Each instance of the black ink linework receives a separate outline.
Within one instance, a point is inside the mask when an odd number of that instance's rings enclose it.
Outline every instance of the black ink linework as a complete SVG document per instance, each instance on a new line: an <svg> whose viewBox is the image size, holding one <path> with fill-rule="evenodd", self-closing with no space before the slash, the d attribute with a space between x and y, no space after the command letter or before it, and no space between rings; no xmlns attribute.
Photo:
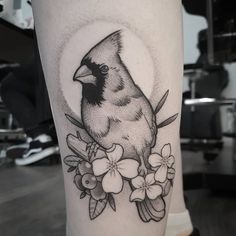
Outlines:
<svg viewBox="0 0 236 236"><path fill-rule="evenodd" d="M74 75L73 80L82 84L81 123L66 113L66 118L78 128L77 135L69 134L66 139L67 145L74 154L64 157L64 163L69 167L67 172L75 172L74 183L81 192L80 199L90 196L89 207L89 215L91 220L97 218L104 210L108 203L112 210L116 212L116 205L113 195L122 192L124 181L128 181L131 187L130 203L135 201L140 218L145 222L160 221L165 215L166 209L165 198L169 193L172 186L175 173L173 157L170 144L164 145L159 154L151 151L156 144L156 137L159 129L169 125L177 118L178 114L173 115L160 123L156 124L156 114L160 111L168 96L169 90L162 97L156 108L153 108L141 89L136 85L120 56L122 48L122 31L116 31L105 38L93 47L84 57ZM82 130L88 134L89 140L81 137Z"/></svg>

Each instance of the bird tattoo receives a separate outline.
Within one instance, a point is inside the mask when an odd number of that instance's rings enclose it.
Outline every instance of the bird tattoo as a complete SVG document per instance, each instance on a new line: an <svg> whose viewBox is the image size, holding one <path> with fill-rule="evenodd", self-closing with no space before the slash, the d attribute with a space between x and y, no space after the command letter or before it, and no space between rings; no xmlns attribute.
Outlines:
<svg viewBox="0 0 236 236"><path fill-rule="evenodd" d="M138 161L139 165L138 170L139 176L147 176L151 171L151 167L148 160L152 149L156 143L157 130L173 122L176 118L177 114L157 125L156 120L156 114L160 109L164 103L168 94L168 90L154 110L149 101L137 84L134 81L128 69L122 60L120 55L122 51L122 32L119 30L112 33L103 39L93 47L90 50L82 59L78 68L75 72L73 77L73 81L81 83L82 87L81 113L82 125L93 141L87 144L87 149L89 158L96 155L98 149L104 150L108 150L115 144L122 146L124 152L122 157ZM151 220L160 221L160 212L157 210L154 202L146 197L142 202L136 202L137 209L142 220L147 222ZM77 122L69 118L73 124ZM131 180L130 185L132 189Z"/></svg>
<svg viewBox="0 0 236 236"><path fill-rule="evenodd" d="M119 55L122 49L121 40L121 31L116 31L108 36L92 48L85 56L82 60L80 66L76 71L73 77L74 81L79 81L82 85L82 105L81 110L82 120L86 130L95 142L89 146L91 155L97 150L99 146L105 149L109 149L114 143L119 144L124 148L124 157L129 158L136 159L140 162L139 171L142 175L147 174L147 160L150 154L152 148L155 144L157 128L156 127L156 119L152 108L148 100L140 89L135 83Z"/></svg>

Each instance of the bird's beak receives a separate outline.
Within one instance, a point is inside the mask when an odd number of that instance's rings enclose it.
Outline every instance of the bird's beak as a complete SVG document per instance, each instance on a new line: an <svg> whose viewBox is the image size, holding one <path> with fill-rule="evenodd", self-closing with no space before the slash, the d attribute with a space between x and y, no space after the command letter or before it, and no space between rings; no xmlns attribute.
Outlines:
<svg viewBox="0 0 236 236"><path fill-rule="evenodd" d="M79 67L76 71L73 77L73 81L78 81L82 83L88 83L96 85L96 77L92 75L92 71L85 65L83 65Z"/></svg>

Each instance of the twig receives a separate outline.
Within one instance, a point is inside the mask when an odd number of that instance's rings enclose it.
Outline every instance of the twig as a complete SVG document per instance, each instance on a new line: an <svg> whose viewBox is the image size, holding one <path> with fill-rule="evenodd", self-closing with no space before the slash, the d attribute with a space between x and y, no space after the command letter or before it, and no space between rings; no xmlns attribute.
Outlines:
<svg viewBox="0 0 236 236"><path fill-rule="evenodd" d="M99 149L98 150L96 153L96 155L91 157L91 159L89 159L88 155L88 151L86 148L88 144L87 142L82 139L79 132L77 132L77 136L76 136L72 134L67 135L66 142L67 140L67 144L71 151L86 161L88 161L90 162L96 159L101 158L107 155L105 153L103 150Z"/></svg>

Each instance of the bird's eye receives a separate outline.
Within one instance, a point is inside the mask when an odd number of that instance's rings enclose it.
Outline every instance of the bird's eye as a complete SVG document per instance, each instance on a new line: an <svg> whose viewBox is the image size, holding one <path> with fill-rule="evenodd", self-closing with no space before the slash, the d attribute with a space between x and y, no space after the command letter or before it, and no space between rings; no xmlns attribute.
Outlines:
<svg viewBox="0 0 236 236"><path fill-rule="evenodd" d="M100 68L100 70L103 74L108 72L109 68L107 65L102 65Z"/></svg>

